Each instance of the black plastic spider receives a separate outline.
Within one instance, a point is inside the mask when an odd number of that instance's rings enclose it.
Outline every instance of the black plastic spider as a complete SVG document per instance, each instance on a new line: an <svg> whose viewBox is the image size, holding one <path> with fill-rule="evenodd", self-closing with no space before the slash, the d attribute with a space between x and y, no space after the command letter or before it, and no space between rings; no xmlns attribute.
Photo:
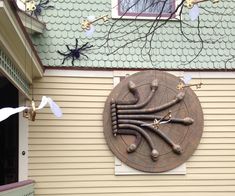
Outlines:
<svg viewBox="0 0 235 196"><path fill-rule="evenodd" d="M79 49L78 44L78 39L76 39L75 49L74 47L74 49L70 49L68 45L66 45L66 46L68 50L67 52L63 52L57 51L59 54L64 56L64 58L62 62L63 65L64 63L64 61L69 58L72 58L72 64L74 67L74 60L76 59L80 59L81 55L86 57L88 60L88 56L83 53L82 51L86 51L85 50L90 48L94 46L93 45L89 45L89 43L88 42L80 47Z"/></svg>
<svg viewBox="0 0 235 196"><path fill-rule="evenodd" d="M44 10L49 9L53 9L54 7L55 6L47 5L49 2L49 0L45 0L44 2L44 0L40 0L38 4L36 6L35 11L34 9L31 13L31 15L35 15L37 19L39 14L40 16L42 11L44 8Z"/></svg>

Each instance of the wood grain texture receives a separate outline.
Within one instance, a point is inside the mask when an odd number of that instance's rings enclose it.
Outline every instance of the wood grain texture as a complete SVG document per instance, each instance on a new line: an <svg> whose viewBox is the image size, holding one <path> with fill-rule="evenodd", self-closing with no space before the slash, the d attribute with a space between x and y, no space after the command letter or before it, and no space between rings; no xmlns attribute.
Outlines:
<svg viewBox="0 0 235 196"><path fill-rule="evenodd" d="M162 172L171 170L184 163L193 153L200 141L203 129L203 113L198 99L194 92L189 88L182 91L178 91L176 87L181 79L165 72L150 70L152 71L145 71L134 74L121 81L112 91L106 101L103 116L104 132L105 138L110 149L122 162L133 168L146 172ZM115 117L117 120L117 132L120 129L128 132L129 130L140 129L143 139L139 147L134 152L130 153L127 151L129 145L132 145L133 139L128 136L119 134L116 137L112 128L114 122L111 120L113 117L113 104L110 103L114 101L115 102L117 111ZM154 118L152 119L143 118L143 117L156 116L163 116L169 112L171 111L172 118L169 123L159 126L158 129L148 129L144 127L140 124L146 124L153 123ZM130 89L130 84L136 84L136 90L140 95L140 99L136 105L119 105L120 100L123 102L130 102L134 97ZM180 123L174 123L174 118L180 119L191 118L193 123L186 124ZM149 95L153 95L147 104L137 109L127 109L133 107L134 108L147 100ZM151 154L154 150L159 152L158 160L152 160ZM174 146L178 146L182 151L182 153L176 152ZM162 110L154 108L163 108L168 105L170 106ZM153 88L156 88L153 94ZM180 96L179 100L174 102Z"/></svg>

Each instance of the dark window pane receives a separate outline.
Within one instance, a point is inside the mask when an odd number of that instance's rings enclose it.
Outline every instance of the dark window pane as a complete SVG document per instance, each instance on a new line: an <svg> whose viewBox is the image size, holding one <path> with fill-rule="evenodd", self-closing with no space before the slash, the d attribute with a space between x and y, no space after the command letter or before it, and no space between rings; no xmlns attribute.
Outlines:
<svg viewBox="0 0 235 196"><path fill-rule="evenodd" d="M119 15L130 15L137 16L135 15L142 16L155 16L160 13L162 13L162 15L168 15L172 13L174 11L175 7L175 0L119 0Z"/></svg>

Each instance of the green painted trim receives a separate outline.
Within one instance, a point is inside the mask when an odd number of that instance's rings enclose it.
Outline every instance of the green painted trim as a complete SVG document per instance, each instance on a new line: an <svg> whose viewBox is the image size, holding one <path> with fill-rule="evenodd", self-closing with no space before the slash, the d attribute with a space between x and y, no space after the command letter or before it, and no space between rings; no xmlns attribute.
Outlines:
<svg viewBox="0 0 235 196"><path fill-rule="evenodd" d="M1 192L0 191L0 196L34 196L34 185L32 184L24 186L17 188L13 189Z"/></svg>
<svg viewBox="0 0 235 196"><path fill-rule="evenodd" d="M30 84L26 79L23 74L19 70L10 59L4 52L0 47L0 69L4 69L2 70L9 75L8 76L12 77L11 78L23 91L26 95L29 95Z"/></svg>

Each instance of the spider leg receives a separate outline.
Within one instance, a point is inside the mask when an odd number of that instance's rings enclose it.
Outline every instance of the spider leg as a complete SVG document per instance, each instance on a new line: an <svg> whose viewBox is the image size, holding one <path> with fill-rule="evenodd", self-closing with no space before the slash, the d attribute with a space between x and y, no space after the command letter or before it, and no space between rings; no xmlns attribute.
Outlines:
<svg viewBox="0 0 235 196"><path fill-rule="evenodd" d="M53 6L45 6L42 8L47 9L53 9L55 7Z"/></svg>
<svg viewBox="0 0 235 196"><path fill-rule="evenodd" d="M68 51L72 51L71 50L67 44L66 46L68 50Z"/></svg>
<svg viewBox="0 0 235 196"><path fill-rule="evenodd" d="M41 15L41 10L40 6L37 5L35 11L34 9L33 13L38 20L38 16Z"/></svg>
<svg viewBox="0 0 235 196"><path fill-rule="evenodd" d="M65 56L62 62L63 65L66 59L67 61L67 59L71 57L70 56L66 56L65 54L66 58Z"/></svg>
<svg viewBox="0 0 235 196"><path fill-rule="evenodd" d="M39 4L44 5L48 4L49 2L49 0L44 1L46 2L41 2L41 0Z"/></svg>
<svg viewBox="0 0 235 196"><path fill-rule="evenodd" d="M74 62L75 58L73 56L72 58L72 64L74 67Z"/></svg>
<svg viewBox="0 0 235 196"><path fill-rule="evenodd" d="M89 42L88 42L84 44L83 44L80 49L82 50L83 49L87 46Z"/></svg>
<svg viewBox="0 0 235 196"><path fill-rule="evenodd" d="M45 9L46 11L46 9L50 9L55 8L54 6L50 5L46 6L48 5L41 5L41 7Z"/></svg>
<svg viewBox="0 0 235 196"><path fill-rule="evenodd" d="M92 45L89 46L88 44L90 43L88 42L83 45L82 46L80 49L83 50L88 49L94 46Z"/></svg>
<svg viewBox="0 0 235 196"><path fill-rule="evenodd" d="M69 54L63 53L61 52L57 50L57 51L60 55L67 56Z"/></svg>
<svg viewBox="0 0 235 196"><path fill-rule="evenodd" d="M76 43L75 47L77 50L78 46L78 39L76 37Z"/></svg>
<svg viewBox="0 0 235 196"><path fill-rule="evenodd" d="M85 48L83 49L88 49L93 47L93 45L90 45Z"/></svg>
<svg viewBox="0 0 235 196"><path fill-rule="evenodd" d="M81 52L80 51L80 55L82 55L86 57L88 60L88 56Z"/></svg>

